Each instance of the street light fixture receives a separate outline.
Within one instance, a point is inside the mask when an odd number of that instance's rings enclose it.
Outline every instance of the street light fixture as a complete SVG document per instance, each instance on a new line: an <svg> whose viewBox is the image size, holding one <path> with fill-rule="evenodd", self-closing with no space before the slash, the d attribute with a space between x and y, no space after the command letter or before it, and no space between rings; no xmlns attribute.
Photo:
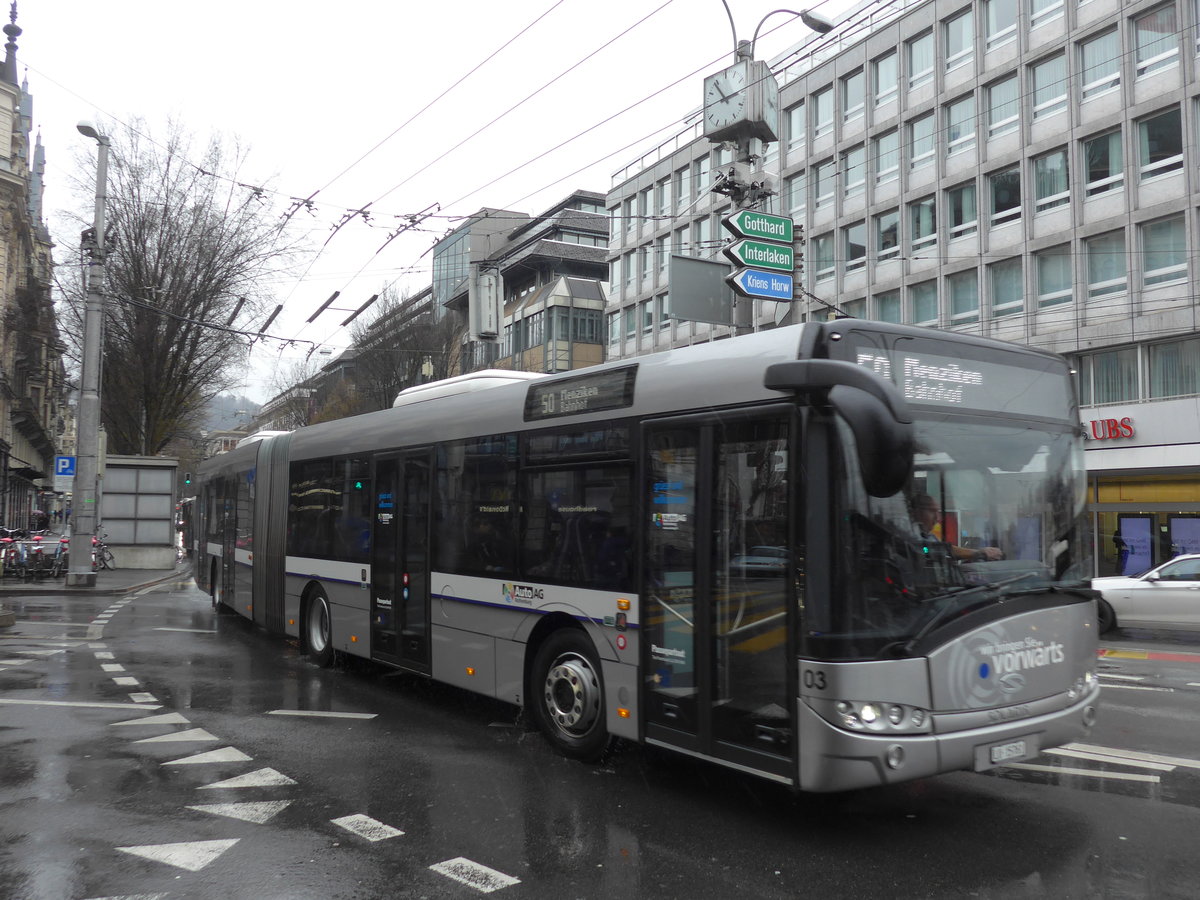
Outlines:
<svg viewBox="0 0 1200 900"><path fill-rule="evenodd" d="M93 586L97 577L91 567L91 545L97 531L100 513L98 492L101 364L105 279L105 216L108 157L111 141L90 122L82 121L77 124L77 131L98 143L97 169L93 223L94 245L88 267L85 308L80 398L77 410L78 418L77 459L72 501L73 519L71 533L73 547L66 582L68 586Z"/></svg>

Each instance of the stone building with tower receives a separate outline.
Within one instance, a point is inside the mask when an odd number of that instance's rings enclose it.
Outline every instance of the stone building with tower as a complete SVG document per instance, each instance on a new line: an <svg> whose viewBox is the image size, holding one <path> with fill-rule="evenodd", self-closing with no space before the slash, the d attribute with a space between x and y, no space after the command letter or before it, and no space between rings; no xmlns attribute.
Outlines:
<svg viewBox="0 0 1200 900"><path fill-rule="evenodd" d="M43 219L42 201L45 161L43 148L32 127L32 98L24 81L18 81L16 2L3 29L6 39L0 82L0 526L27 527L35 509L50 506L54 459L66 428L67 383L63 359L64 349L51 296L52 243Z"/></svg>

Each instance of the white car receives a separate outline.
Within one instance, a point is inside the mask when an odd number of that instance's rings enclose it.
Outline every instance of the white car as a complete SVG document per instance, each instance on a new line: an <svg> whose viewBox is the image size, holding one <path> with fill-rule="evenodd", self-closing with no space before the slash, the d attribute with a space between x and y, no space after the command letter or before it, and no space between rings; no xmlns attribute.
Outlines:
<svg viewBox="0 0 1200 900"><path fill-rule="evenodd" d="M1098 602L1100 630L1105 632L1119 626L1139 626L1170 627L1200 630L1200 554L1179 555L1142 575L1134 577L1112 576L1092 579L1091 586L1102 594Z"/></svg>

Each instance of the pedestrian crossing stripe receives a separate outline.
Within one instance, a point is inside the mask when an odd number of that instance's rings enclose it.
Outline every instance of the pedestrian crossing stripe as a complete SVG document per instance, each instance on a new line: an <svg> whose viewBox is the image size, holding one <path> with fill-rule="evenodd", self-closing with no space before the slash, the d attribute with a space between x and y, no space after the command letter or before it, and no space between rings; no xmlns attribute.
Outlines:
<svg viewBox="0 0 1200 900"><path fill-rule="evenodd" d="M240 839L217 840L123 847L115 848L125 853L195 872L204 868L236 844Z"/></svg>
<svg viewBox="0 0 1200 900"><path fill-rule="evenodd" d="M270 767L207 785L202 785L197 789L230 789L294 785L296 781Z"/></svg>
<svg viewBox="0 0 1200 900"><path fill-rule="evenodd" d="M269 801L192 805L186 808L215 815L228 817L259 824L264 824L292 803L289 799L281 801Z"/></svg>

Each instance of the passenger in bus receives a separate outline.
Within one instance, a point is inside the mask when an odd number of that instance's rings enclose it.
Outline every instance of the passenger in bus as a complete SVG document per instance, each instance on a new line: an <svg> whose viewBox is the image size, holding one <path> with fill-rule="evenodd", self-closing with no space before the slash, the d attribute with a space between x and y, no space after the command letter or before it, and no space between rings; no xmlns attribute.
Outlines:
<svg viewBox="0 0 1200 900"><path fill-rule="evenodd" d="M975 549L954 545L944 541L938 531L942 511L937 499L926 493L918 493L913 500L914 520L923 539L947 544L954 559L961 561L991 561L1003 559L1004 553L997 547L984 547Z"/></svg>

